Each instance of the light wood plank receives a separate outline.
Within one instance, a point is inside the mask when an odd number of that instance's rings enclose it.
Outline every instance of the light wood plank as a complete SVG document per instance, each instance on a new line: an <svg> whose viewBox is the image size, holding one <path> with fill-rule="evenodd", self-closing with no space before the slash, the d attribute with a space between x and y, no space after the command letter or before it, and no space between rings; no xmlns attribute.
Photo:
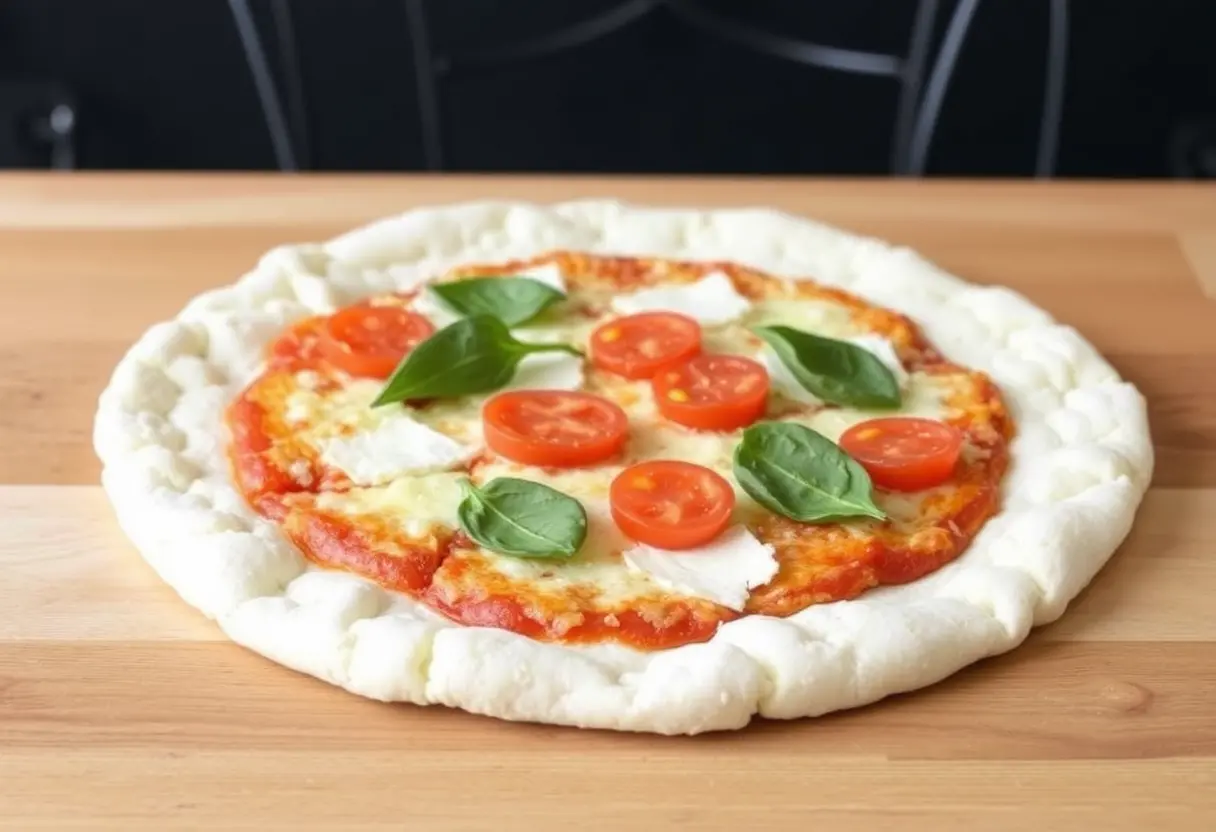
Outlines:
<svg viewBox="0 0 1216 832"><path fill-rule="evenodd" d="M0 642L23 642L47 640L223 640L219 629L181 601L140 557L119 529L100 487L0 487L0 517L4 518L4 543L0 548L0 621Z"/></svg>
<svg viewBox="0 0 1216 832"><path fill-rule="evenodd" d="M1175 231L1209 226L1216 207L1216 188L1198 183L1142 183L987 181L697 177L479 176L438 176L222 174L164 176L156 174L80 174L66 178L24 173L0 174L0 226L15 228L156 228L196 226L359 223L418 206L493 198L543 202L587 198L619 199L657 205L765 206L814 215L866 233L884 223L915 218L919 223L949 225L962 230L974 225L1019 228L1052 226L1113 232Z"/></svg>
<svg viewBox="0 0 1216 832"><path fill-rule="evenodd" d="M607 771L628 757L665 750L695 765L707 755L732 760L738 755L779 755L798 749L811 756L913 760L1015 760L1131 759L1216 756L1216 720L1211 720L1211 702L1216 693L1216 643L1060 643L1037 637L1017 651L976 665L927 690L894 697L864 709L793 722L758 722L748 730L657 742L654 736L572 731L556 727L506 723L445 709L371 702L273 664L229 643L149 641L0 642L0 746L8 750L62 747L79 750L128 749L289 750L383 752L401 748L402 737L409 737L412 748L499 749L517 759L561 746L587 755L589 771ZM403 767L425 768L426 760L403 758Z"/></svg>
<svg viewBox="0 0 1216 832"><path fill-rule="evenodd" d="M123 538L100 487L0 486L0 517L5 518L6 545L0 548L0 570L9 578L0 587L0 641L162 639L214 640L223 636L177 600ZM1153 489L1142 506L1133 533L1109 565L1061 620L1044 633L1051 640L1076 641L1216 642L1216 617L1209 613L1216 580L1216 530L1208 520L1216 514L1216 490Z"/></svg>
<svg viewBox="0 0 1216 832"><path fill-rule="evenodd" d="M1210 298L1216 298L1216 233L1209 231L1187 231L1179 235L1180 246L1205 295Z"/></svg>
<svg viewBox="0 0 1216 832"><path fill-rule="evenodd" d="M0 776L9 788L0 799L0 815L25 818L23 828L68 828L63 823L87 824L89 829L158 830L169 828L394 830L675 829L717 830L801 828L860 829L897 828L963 832L1036 829L1123 832L1203 829L1215 806L1216 772L1202 760L1149 761L892 763L876 760L822 759L813 750L790 748L782 754L749 754L736 747L728 760L706 753L690 765L686 755L659 748L646 754L598 752L614 765L589 769L590 756L560 744L502 761L484 751L419 748L426 766L402 769L400 753L187 751L177 754L102 751L63 755L53 751L22 752L0 756Z"/></svg>

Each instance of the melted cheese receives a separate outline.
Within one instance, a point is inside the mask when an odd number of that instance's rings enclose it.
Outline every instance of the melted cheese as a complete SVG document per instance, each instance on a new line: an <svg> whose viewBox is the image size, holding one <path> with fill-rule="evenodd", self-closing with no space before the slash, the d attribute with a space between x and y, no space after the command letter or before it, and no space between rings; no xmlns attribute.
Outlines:
<svg viewBox="0 0 1216 832"><path fill-rule="evenodd" d="M320 509L350 516L371 515L390 520L408 537L422 537L435 527L454 528L457 524L457 507L461 499L461 493L458 483L464 474L456 473L439 473L401 478L381 488L357 488L344 492L322 492L317 499L317 505Z"/></svg>
<svg viewBox="0 0 1216 832"><path fill-rule="evenodd" d="M745 321L750 326L764 326L782 325L804 330L826 337L845 338L863 332L853 323L853 314L849 308L831 301L800 298L764 299L754 304Z"/></svg>

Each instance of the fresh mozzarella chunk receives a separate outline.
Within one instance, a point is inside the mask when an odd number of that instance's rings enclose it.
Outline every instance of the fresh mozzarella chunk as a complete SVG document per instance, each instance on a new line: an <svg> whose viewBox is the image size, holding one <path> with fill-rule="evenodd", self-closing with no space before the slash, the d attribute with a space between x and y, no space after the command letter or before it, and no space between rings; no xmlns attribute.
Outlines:
<svg viewBox="0 0 1216 832"><path fill-rule="evenodd" d="M402 475L438 471L450 468L468 458L474 450L406 416L402 415L386 420L371 430L320 441L318 445L322 461L342 471L357 485L373 485L382 484Z"/></svg>
<svg viewBox="0 0 1216 832"><path fill-rule="evenodd" d="M690 284L666 285L644 290L628 295L616 298L612 302L613 309L622 314L632 314L655 311L667 311L683 314L693 318L705 325L721 325L737 319L749 310L751 303L736 291L728 276L721 272L714 272Z"/></svg>
<svg viewBox="0 0 1216 832"><path fill-rule="evenodd" d="M693 549L677 551L667 551L643 544L638 544L624 552L623 557L630 568L647 574L658 584L669 590L709 600L738 611L744 608L751 589L761 586L771 580L779 569L772 546L763 544L742 526L728 530L712 543Z"/></svg>
<svg viewBox="0 0 1216 832"><path fill-rule="evenodd" d="M804 388L793 374L770 348L765 347L757 357L769 373L771 388L790 399L812 405L823 404L822 400ZM866 350L879 359L892 373L901 391L908 390L909 376L899 359L894 347L890 341L878 335L862 335L840 339Z"/></svg>
<svg viewBox="0 0 1216 832"><path fill-rule="evenodd" d="M583 361L580 357L565 353L550 352L529 355L523 358L517 368L514 376L507 386L509 389L550 390L579 390L583 383Z"/></svg>

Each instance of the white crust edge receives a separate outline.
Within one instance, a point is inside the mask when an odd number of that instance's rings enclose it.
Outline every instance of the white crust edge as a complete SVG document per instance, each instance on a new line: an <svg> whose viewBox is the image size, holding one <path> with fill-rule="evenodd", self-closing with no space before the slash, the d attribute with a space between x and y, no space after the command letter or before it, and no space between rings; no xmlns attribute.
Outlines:
<svg viewBox="0 0 1216 832"><path fill-rule="evenodd" d="M1150 479L1153 460L1144 400L1076 333L1008 289L975 287L943 272L910 251L771 210L656 210L604 200L552 205L488 202L414 210L320 244L273 249L239 282L197 297L175 319L152 327L121 360L99 402L93 444L104 465L102 480L123 528L149 563L185 600L216 621L232 639L283 664L374 699L446 705L505 719L672 734L739 728L757 714L781 719L818 715L932 684L972 662L1014 648L1032 627L1056 619L1123 540ZM251 513L230 483L221 435L221 409L257 367L260 348L287 323L376 291L417 284L458 263L530 256L554 248L693 259L728 259L787 277L809 276L911 315L948 357L989 372L999 383L1019 424L1002 508L959 560L919 582L874 591L857 600L816 606L788 618L750 617L725 625L711 641L650 654L612 647L576 648L540 643L505 631L455 626L404 598L350 575L313 570L272 524Z"/></svg>

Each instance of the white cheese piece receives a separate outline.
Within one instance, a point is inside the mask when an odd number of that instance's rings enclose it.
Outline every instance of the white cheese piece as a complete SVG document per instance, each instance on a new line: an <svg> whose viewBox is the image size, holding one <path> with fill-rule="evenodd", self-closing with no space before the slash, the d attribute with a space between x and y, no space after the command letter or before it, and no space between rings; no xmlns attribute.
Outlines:
<svg viewBox="0 0 1216 832"><path fill-rule="evenodd" d="M517 368L514 376L508 384L506 389L549 390L579 390L583 383L583 358L566 353L550 352L529 355L523 358Z"/></svg>
<svg viewBox="0 0 1216 832"><path fill-rule="evenodd" d="M822 400L804 388L771 348L765 347L756 357L769 373L771 388L790 399L812 405L823 405ZM901 391L908 390L909 375L900 361L893 345L889 340L877 335L862 335L840 339L866 350L879 359L892 373Z"/></svg>
<svg viewBox="0 0 1216 832"><path fill-rule="evenodd" d="M447 469L467 459L474 450L406 416L399 416L385 421L370 431L358 432L352 435L323 440L317 444L322 462L342 470L356 485L375 485L385 483L405 474L432 472Z"/></svg>
<svg viewBox="0 0 1216 832"><path fill-rule="evenodd" d="M640 543L622 553L628 567L647 574L659 585L672 591L707 599L737 611L744 609L751 589L764 585L778 572L778 566L772 545L763 544L743 527L739 526L729 530L709 544L693 549L670 552Z"/></svg>
<svg viewBox="0 0 1216 832"><path fill-rule="evenodd" d="M693 283L660 286L613 299L612 308L620 314L632 314L654 311L668 311L686 315L705 325L721 325L737 319L750 309L751 303L736 291L728 276L721 272L714 272Z"/></svg>

